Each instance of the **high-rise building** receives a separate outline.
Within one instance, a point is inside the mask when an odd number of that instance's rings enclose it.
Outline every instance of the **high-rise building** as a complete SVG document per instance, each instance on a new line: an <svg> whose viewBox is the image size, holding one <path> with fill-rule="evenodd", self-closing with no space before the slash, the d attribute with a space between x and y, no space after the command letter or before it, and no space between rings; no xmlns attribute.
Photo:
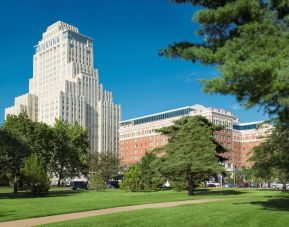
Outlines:
<svg viewBox="0 0 289 227"><path fill-rule="evenodd" d="M20 97L28 97L28 99L35 99L35 102L23 100L17 103L18 97L15 101L15 106L6 109L5 114L17 114L31 109L32 113L27 114L31 119L53 125L56 119L64 120L70 123L77 123L88 129L91 150L101 152L118 152L118 131L121 112L120 106L113 103L112 93L105 90L99 82L98 70L93 67L93 40L87 36L79 33L78 28L60 21L58 21L47 28L46 32L44 32L42 38L35 47L35 53L33 57L33 77L29 82L29 93Z"/></svg>
<svg viewBox="0 0 289 227"><path fill-rule="evenodd" d="M200 115L205 117L212 122L218 124L225 126L223 130L215 132L214 136L218 142L229 149L232 149L232 133L233 125L239 121L232 113L225 110L209 107L208 108L201 105L193 105L150 115L124 121L121 122L120 133L120 156L123 163L127 165L140 161L141 158L147 150L151 150L155 148L163 146L167 143L167 137L156 132L156 129L172 125L175 120L185 116L193 116ZM231 157L231 151L225 156L231 159L226 165L230 168L232 160Z"/></svg>

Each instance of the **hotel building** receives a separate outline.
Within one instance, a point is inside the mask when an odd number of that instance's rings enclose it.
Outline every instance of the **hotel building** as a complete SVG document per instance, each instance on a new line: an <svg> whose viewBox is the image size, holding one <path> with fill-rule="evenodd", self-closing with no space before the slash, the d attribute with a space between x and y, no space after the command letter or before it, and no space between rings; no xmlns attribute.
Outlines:
<svg viewBox="0 0 289 227"><path fill-rule="evenodd" d="M127 120L121 122L120 133L120 158L125 165L129 165L140 161L146 151L163 146L168 142L167 137L155 132L156 129L172 125L174 121L185 116L193 116L200 115L205 117L214 123L225 126L223 130L214 133L215 138L218 142L229 150L225 155L229 160L224 163L226 170L232 172L237 168L248 167L252 164L249 160L252 154L251 149L261 143L270 133L271 126L260 122L246 123L239 123L237 118L230 112L220 109L209 107L208 108L201 105L194 105L181 108Z"/></svg>
<svg viewBox="0 0 289 227"><path fill-rule="evenodd" d="M5 110L5 117L10 114L16 115L20 113L24 112L33 120L43 122L53 126L56 118L71 123L77 123L88 130L90 145L92 151L105 152L118 152L118 137L119 123L121 116L121 111L120 106L113 103L112 93L105 90L99 80L98 70L93 67L93 42L92 38L81 34L77 28L63 22L58 21L47 28L46 32L44 32L42 38L35 47L35 53L33 57L33 75L29 82L29 93L16 98L14 106L10 107Z"/></svg>
<svg viewBox="0 0 289 227"><path fill-rule="evenodd" d="M237 123L238 119L231 113L223 109L219 109L210 107L205 107L201 105L194 105L181 108L141 117L124 121L121 122L120 133L120 155L122 162L126 165L128 165L139 161L146 151L165 145L168 141L166 136L156 133L155 130L164 127L172 125L174 121L185 116L193 116L200 115L205 117L212 122L225 126L225 129L215 133L215 137L218 142L229 149L232 149L232 135L233 125ZM227 157L231 159L231 152L228 152Z"/></svg>
<svg viewBox="0 0 289 227"><path fill-rule="evenodd" d="M252 156L253 153L251 149L263 142L270 134L272 129L272 125L261 122L251 122L249 123L240 123L233 125L233 158L235 166L239 169L243 167L251 167L253 163L249 160Z"/></svg>

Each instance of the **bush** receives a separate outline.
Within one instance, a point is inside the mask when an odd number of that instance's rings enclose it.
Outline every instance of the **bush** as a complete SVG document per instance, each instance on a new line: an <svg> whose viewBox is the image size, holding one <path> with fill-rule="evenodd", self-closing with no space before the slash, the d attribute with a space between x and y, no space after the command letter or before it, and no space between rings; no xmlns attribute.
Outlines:
<svg viewBox="0 0 289 227"><path fill-rule="evenodd" d="M101 171L96 171L98 172L93 173L90 178L89 188L93 189L97 191L102 191L106 190L106 184L102 177Z"/></svg>
<svg viewBox="0 0 289 227"><path fill-rule="evenodd" d="M128 172L125 172L123 181L121 185L121 189L127 191L136 192L141 191L142 185L141 180L142 176L141 171L139 165L133 165L126 171Z"/></svg>
<svg viewBox="0 0 289 227"><path fill-rule="evenodd" d="M172 182L172 188L176 191L180 191L187 190L187 183L183 181L176 181Z"/></svg>
<svg viewBox="0 0 289 227"><path fill-rule="evenodd" d="M50 188L50 180L39 161L38 157L34 154L33 154L25 161L24 170L24 174L26 178L30 191L34 194L37 195L47 193Z"/></svg>

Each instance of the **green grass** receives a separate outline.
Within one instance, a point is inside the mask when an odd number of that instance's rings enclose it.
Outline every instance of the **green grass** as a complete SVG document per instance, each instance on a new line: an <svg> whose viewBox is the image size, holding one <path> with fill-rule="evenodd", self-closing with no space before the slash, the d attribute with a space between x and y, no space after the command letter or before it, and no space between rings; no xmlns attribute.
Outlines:
<svg viewBox="0 0 289 227"><path fill-rule="evenodd" d="M231 210L238 209L244 210L244 216L247 209L262 209L263 204L256 203L265 201L266 199L275 198L284 199L282 193L278 191L238 189L238 190L229 189L199 190L196 196L188 197L186 192L165 191L153 192L128 193L118 190L109 190L105 192L85 191L77 191L54 189L45 197L34 197L28 193L21 192L18 194L14 195L11 188L0 188L0 222L12 220L75 212L139 204L152 203L193 199L208 198L223 198L231 201L225 201L209 204L196 205L166 209L148 210L104 216L93 219L82 219L79 221L76 220L71 223L83 223L84 226L90 226L92 222L103 226L103 221L108 220L111 225L128 225L135 226L137 220L141 220L139 224L144 226L149 225L153 225L153 223L161 224L164 219L168 219L166 225L174 225L173 221L182 222L178 219L188 220L194 216L198 219L209 220L216 214L223 211L231 215ZM200 218L202 213L206 214L206 209L211 209L211 216ZM174 217L170 212L177 213ZM232 203L243 203L238 205ZM254 205L249 202L256 202ZM200 213L199 209L204 210Z"/></svg>
<svg viewBox="0 0 289 227"><path fill-rule="evenodd" d="M173 226L186 226L190 227L199 226L213 226L248 227L275 227L289 226L289 194L283 194L270 191L258 191L258 192L248 193L245 195L238 196L238 198L226 199L222 201L208 203L204 204L186 205L177 207L156 209L148 209L136 211L80 219L46 225L44 226L54 226L59 227L72 226L76 226L80 227L85 226Z"/></svg>
<svg viewBox="0 0 289 227"><path fill-rule="evenodd" d="M0 222L19 219L44 216L90 210L130 205L161 202L183 200L211 197L241 196L246 193L231 190L221 191L220 190L207 192L208 191L202 191L199 196L191 197L187 196L186 192L163 191L155 192L150 192L128 193L118 190L109 190L105 192L85 191L74 191L67 189L52 189L50 193L45 197L33 197L31 194L23 192L14 195L11 188L0 188Z"/></svg>

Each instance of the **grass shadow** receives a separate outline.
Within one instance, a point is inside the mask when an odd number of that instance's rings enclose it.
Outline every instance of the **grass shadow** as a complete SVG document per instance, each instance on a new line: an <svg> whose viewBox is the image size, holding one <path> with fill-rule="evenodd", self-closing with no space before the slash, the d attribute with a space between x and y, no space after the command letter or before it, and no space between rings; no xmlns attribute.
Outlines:
<svg viewBox="0 0 289 227"><path fill-rule="evenodd" d="M231 189L229 190L217 190L201 189L197 189L195 192L196 195L238 195L248 193L244 191L239 191Z"/></svg>
<svg viewBox="0 0 289 227"><path fill-rule="evenodd" d="M254 201L250 203L254 205L258 205L262 206L262 208L266 210L277 211L289 211L289 198L278 198L274 199L271 199L267 201Z"/></svg>
<svg viewBox="0 0 289 227"><path fill-rule="evenodd" d="M277 197L277 198L266 200L268 201L255 201L240 203L234 203L234 205L248 204L260 206L265 210L276 211L289 211L289 198L287 197Z"/></svg>
<svg viewBox="0 0 289 227"><path fill-rule="evenodd" d="M80 190L79 191L67 190L52 190L54 191L50 191L47 193L42 195L36 196L33 194L29 192L23 192L23 191L16 193L8 192L4 193L0 193L0 199L13 199L36 198L53 197L58 197L71 196L80 193L85 192Z"/></svg>

